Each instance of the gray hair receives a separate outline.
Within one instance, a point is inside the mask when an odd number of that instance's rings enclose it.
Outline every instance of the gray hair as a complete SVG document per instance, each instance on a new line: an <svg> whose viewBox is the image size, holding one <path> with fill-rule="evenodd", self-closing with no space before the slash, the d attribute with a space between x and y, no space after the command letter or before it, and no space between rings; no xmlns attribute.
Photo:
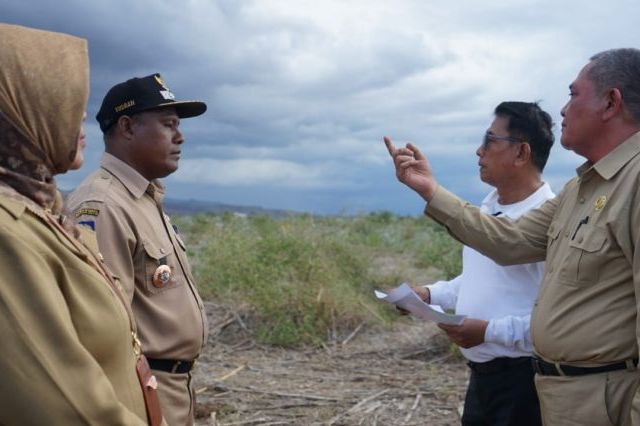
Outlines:
<svg viewBox="0 0 640 426"><path fill-rule="evenodd" d="M590 59L592 64L588 72L588 76L595 86L596 90L599 94L603 94L610 89L617 88L622 94L624 105L629 112L636 123L640 123L640 49L632 48L620 48L603 51L594 55Z"/></svg>

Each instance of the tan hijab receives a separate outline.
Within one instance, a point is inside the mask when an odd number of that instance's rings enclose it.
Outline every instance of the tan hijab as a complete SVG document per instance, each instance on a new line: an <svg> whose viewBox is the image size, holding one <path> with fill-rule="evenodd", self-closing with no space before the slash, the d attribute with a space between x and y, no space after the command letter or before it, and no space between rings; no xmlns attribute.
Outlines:
<svg viewBox="0 0 640 426"><path fill-rule="evenodd" d="M0 180L45 208L51 208L56 200L56 189L53 175L66 172L76 153L77 138L88 99L89 68L86 40L64 34L44 31L14 25L0 24Z"/></svg>

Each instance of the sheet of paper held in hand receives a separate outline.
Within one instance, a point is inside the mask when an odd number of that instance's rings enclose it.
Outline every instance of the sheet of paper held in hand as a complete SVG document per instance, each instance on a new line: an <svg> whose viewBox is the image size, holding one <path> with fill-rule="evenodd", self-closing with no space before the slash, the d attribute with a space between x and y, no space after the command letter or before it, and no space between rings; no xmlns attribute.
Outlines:
<svg viewBox="0 0 640 426"><path fill-rule="evenodd" d="M434 322L455 325L461 325L466 315L456 315L444 313L440 306L428 304L421 300L419 296L414 292L408 284L402 283L401 285L393 289L387 294L381 291L375 290L375 294L377 298L398 306L410 312L414 315L422 319L434 321Z"/></svg>

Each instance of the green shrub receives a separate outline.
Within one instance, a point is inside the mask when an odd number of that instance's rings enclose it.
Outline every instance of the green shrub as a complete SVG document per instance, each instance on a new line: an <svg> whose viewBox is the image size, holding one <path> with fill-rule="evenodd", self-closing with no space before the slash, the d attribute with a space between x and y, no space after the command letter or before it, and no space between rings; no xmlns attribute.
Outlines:
<svg viewBox="0 0 640 426"><path fill-rule="evenodd" d="M451 239L443 230L424 218L399 217L387 212L351 217L318 217L303 215L277 219L266 216L238 217L232 214L191 216L174 218L188 244L191 261L202 296L222 303L247 305L252 312L257 338L263 342L286 346L304 343L319 344L330 338L345 336L361 322L388 321L397 316L387 305L374 300L373 289L393 287L406 278L405 266L377 267L381 259L392 259L391 265L409 265L418 271L434 268L441 271L439 278L448 277L459 269L459 244Z"/></svg>

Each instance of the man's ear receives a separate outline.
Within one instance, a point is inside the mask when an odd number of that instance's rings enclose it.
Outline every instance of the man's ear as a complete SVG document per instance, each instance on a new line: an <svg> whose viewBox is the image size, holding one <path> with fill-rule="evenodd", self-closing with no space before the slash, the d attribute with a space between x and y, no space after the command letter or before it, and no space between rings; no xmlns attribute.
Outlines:
<svg viewBox="0 0 640 426"><path fill-rule="evenodd" d="M121 115L118 119L115 125L118 127L118 131L122 134L124 138L128 139L132 139L134 135L134 130L133 128L135 123L132 117L125 115Z"/></svg>
<svg viewBox="0 0 640 426"><path fill-rule="evenodd" d="M519 144L517 155L515 161L515 165L525 165L531 161L532 155L530 143L524 142Z"/></svg>
<svg viewBox="0 0 640 426"><path fill-rule="evenodd" d="M623 112L623 99L622 94L619 89L613 88L609 90L605 96L604 101L605 104L602 117L604 121L608 121L610 119Z"/></svg>

